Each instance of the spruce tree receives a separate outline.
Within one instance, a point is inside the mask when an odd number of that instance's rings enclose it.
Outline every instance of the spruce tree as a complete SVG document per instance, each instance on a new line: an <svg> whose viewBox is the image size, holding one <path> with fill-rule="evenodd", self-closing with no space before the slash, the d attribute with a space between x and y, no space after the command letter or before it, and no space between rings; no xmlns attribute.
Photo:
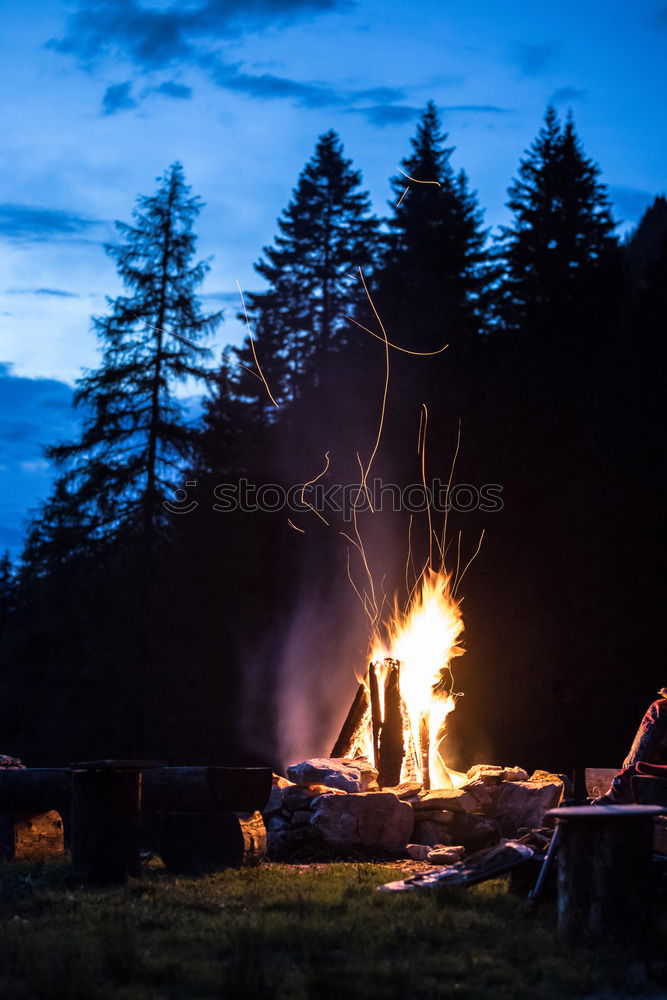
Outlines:
<svg viewBox="0 0 667 1000"><path fill-rule="evenodd" d="M210 353L201 341L219 322L220 314L202 315L195 291L209 269L205 262L193 262L196 239L191 227L202 206L185 182L181 165L175 162L165 174L155 195L139 197L132 224L116 223L123 242L106 247L129 293L109 301L109 314L92 320L102 346L102 363L98 369L87 373L79 380L74 402L85 414L81 440L52 447L47 452L64 469L52 505L61 510L72 504L78 509L78 526L85 525L92 540L108 540L119 536L140 541L146 553L152 552L164 520L163 500L180 478L182 464L189 454L195 434L174 391L178 382L207 379L209 373L204 363Z"/></svg>
<svg viewBox="0 0 667 1000"><path fill-rule="evenodd" d="M317 385L327 361L345 346L349 332L347 317L363 299L357 268L371 269L376 256L378 223L370 213L369 195L360 189L361 175L344 156L342 142L333 130L320 136L313 155L300 175L291 200L278 221L279 232L272 246L265 247L255 269L268 284L267 291L249 295L249 311L254 330L257 353L275 399L278 403L297 398L305 386ZM268 416L273 409L262 384L242 370L237 385L238 394L250 401L255 399ZM238 360L249 367L256 367L248 341L237 354Z"/></svg>
<svg viewBox="0 0 667 1000"><path fill-rule="evenodd" d="M470 192L465 172L455 173L449 161L455 148L446 146L448 136L443 133L435 104L431 100L425 108L411 142L413 152L401 162L402 171L390 180L394 195L389 222L389 234L378 281L378 299L382 313L394 334L404 346L417 350L434 350L446 343L460 344L483 330L489 272L488 260L484 248L486 239L475 194Z"/></svg>
<svg viewBox="0 0 667 1000"><path fill-rule="evenodd" d="M517 177L510 186L508 206L514 214L513 224L502 228L500 236L501 255L506 269L502 309L507 325L546 339L551 335L560 339L572 331L573 318L588 303L599 302L610 292L610 281L620 260L606 187L600 182L600 168L585 154L570 115L562 126L553 107L548 107L542 129L520 164Z"/></svg>

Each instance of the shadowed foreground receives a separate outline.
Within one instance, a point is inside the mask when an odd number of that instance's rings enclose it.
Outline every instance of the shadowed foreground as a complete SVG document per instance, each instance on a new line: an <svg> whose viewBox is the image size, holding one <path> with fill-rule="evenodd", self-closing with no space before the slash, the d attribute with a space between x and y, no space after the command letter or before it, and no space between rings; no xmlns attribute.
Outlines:
<svg viewBox="0 0 667 1000"><path fill-rule="evenodd" d="M342 997L429 998L448 997L510 999L641 996L664 997L665 980L647 979L644 966L618 951L570 953L556 938L553 908L548 906L536 917L526 917L522 900L508 894L506 881L499 880L468 889L386 895L375 892L376 885L401 877L396 867L367 864L296 866L271 865L194 879L176 878L153 866L143 879L114 890L81 889L65 865L13 865L0 866L0 998L35 1000L43 998L138 1000L217 997L338 1000Z"/></svg>

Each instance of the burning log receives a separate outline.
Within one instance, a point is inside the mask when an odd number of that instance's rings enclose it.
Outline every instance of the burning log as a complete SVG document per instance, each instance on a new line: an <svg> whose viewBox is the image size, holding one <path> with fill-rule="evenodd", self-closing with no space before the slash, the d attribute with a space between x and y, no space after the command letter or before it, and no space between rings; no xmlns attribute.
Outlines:
<svg viewBox="0 0 667 1000"><path fill-rule="evenodd" d="M369 710L368 686L362 682L358 687L356 694L330 755L333 758L346 758L351 752L357 735L363 724Z"/></svg>
<svg viewBox="0 0 667 1000"><path fill-rule="evenodd" d="M430 790L431 786L430 777L430 743L429 720L427 713L423 713L420 718L419 733L419 740L422 771L422 787L426 790Z"/></svg>
<svg viewBox="0 0 667 1000"><path fill-rule="evenodd" d="M381 787L390 787L400 784L404 751L403 730L403 717L401 709L400 674L400 664L395 660L386 660L384 665L388 667L384 688L384 712L380 732L378 754L379 783Z"/></svg>
<svg viewBox="0 0 667 1000"><path fill-rule="evenodd" d="M380 736L383 724L383 717L380 699L378 673L376 664L370 663L368 673L368 682L370 694L371 712L371 730L373 750L373 758L379 771L380 767ZM383 784L382 779L379 784Z"/></svg>
<svg viewBox="0 0 667 1000"><path fill-rule="evenodd" d="M424 788L452 786L452 774L441 759L440 746L445 734L445 719L455 706L457 695L452 692L451 660L464 651L458 642L464 627L459 604L451 589L452 578L443 570L427 569L421 576L420 586L415 585L409 596L407 609L400 611L397 605L393 615L375 633L371 664L334 747L332 757L362 755L371 758L379 773L381 787L395 786L401 782L421 780Z"/></svg>

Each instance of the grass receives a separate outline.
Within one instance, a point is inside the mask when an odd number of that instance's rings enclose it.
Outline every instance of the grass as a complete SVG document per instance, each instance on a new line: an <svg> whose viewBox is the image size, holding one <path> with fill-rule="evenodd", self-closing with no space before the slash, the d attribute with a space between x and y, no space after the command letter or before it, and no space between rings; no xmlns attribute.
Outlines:
<svg viewBox="0 0 667 1000"><path fill-rule="evenodd" d="M373 864L336 864L297 867L273 865L194 878L176 878L155 866L142 878L117 889L87 889L74 882L68 864L13 864L0 865L0 998L10 1000L150 1000L222 998L234 1000L354 1000L358 998L425 1000L454 997L466 1000L562 1000L579 997L667 996L667 984L648 979L643 966L620 951L570 951L556 938L554 911L548 906L537 916L526 916L522 900L508 894L506 882L498 880L468 889L392 894L376 893L375 886L402 876L395 869Z"/></svg>

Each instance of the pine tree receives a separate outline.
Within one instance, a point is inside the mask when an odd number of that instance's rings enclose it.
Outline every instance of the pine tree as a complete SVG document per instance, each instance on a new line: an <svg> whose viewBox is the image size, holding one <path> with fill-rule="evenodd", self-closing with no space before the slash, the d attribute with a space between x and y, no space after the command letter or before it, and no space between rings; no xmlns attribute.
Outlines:
<svg viewBox="0 0 667 1000"><path fill-rule="evenodd" d="M106 247L130 293L109 301L109 314L92 320L102 346L102 365L79 380L74 402L85 414L81 440L49 448L48 453L64 469L52 505L61 510L75 505L79 530L83 524L90 538L100 540L122 536L141 541L146 552L151 553L163 522L162 501L179 474L179 464L189 455L194 436L175 393L176 384L187 379L205 379L209 375L204 363L210 352L200 342L219 322L220 314L202 315L194 290L208 271L206 262L192 263L196 239L191 227L202 206L185 183L181 164L175 163L165 174L155 195L139 197L132 224L116 223L124 242Z"/></svg>
<svg viewBox="0 0 667 1000"><path fill-rule="evenodd" d="M278 403L296 398L305 386L316 385L328 358L341 351L347 340L349 325L346 316L354 312L361 297L357 268L370 269L376 256L378 223L370 214L369 195L360 189L361 176L344 156L342 142L333 130L319 137L313 156L300 175L291 200L278 221L279 232L272 246L266 247L255 269L269 285L266 291L249 296L249 312L253 323L257 352L272 392ZM250 401L255 399L268 415L272 408L263 386L246 371L238 377L237 393ZM251 348L248 343L237 353L238 360L249 367L255 368Z"/></svg>
<svg viewBox="0 0 667 1000"><path fill-rule="evenodd" d="M618 268L620 258L606 188L601 182L599 167L586 156L570 115L563 127L553 107L548 107L542 129L519 166L518 175L510 187L508 206L514 214L513 224L501 230L500 245L506 273L503 289L503 311L506 325L546 339L550 336L567 336L577 310L605 296L609 289L610 269Z"/></svg>
<svg viewBox="0 0 667 1000"><path fill-rule="evenodd" d="M17 581L9 551L5 550L4 554L0 559L0 622L4 622L15 608L17 593Z"/></svg>
<svg viewBox="0 0 667 1000"><path fill-rule="evenodd" d="M390 180L394 196L389 224L389 235L378 282L378 299L381 311L395 336L400 336L402 344L416 350L432 350L446 343L459 344L479 333L484 325L485 295L489 280L489 264L484 248L486 239L475 194L469 191L467 178L463 170L456 175L449 161L455 147L446 147L447 135L442 132L436 105L431 100L424 110L411 143L413 152L402 160L400 173Z"/></svg>

